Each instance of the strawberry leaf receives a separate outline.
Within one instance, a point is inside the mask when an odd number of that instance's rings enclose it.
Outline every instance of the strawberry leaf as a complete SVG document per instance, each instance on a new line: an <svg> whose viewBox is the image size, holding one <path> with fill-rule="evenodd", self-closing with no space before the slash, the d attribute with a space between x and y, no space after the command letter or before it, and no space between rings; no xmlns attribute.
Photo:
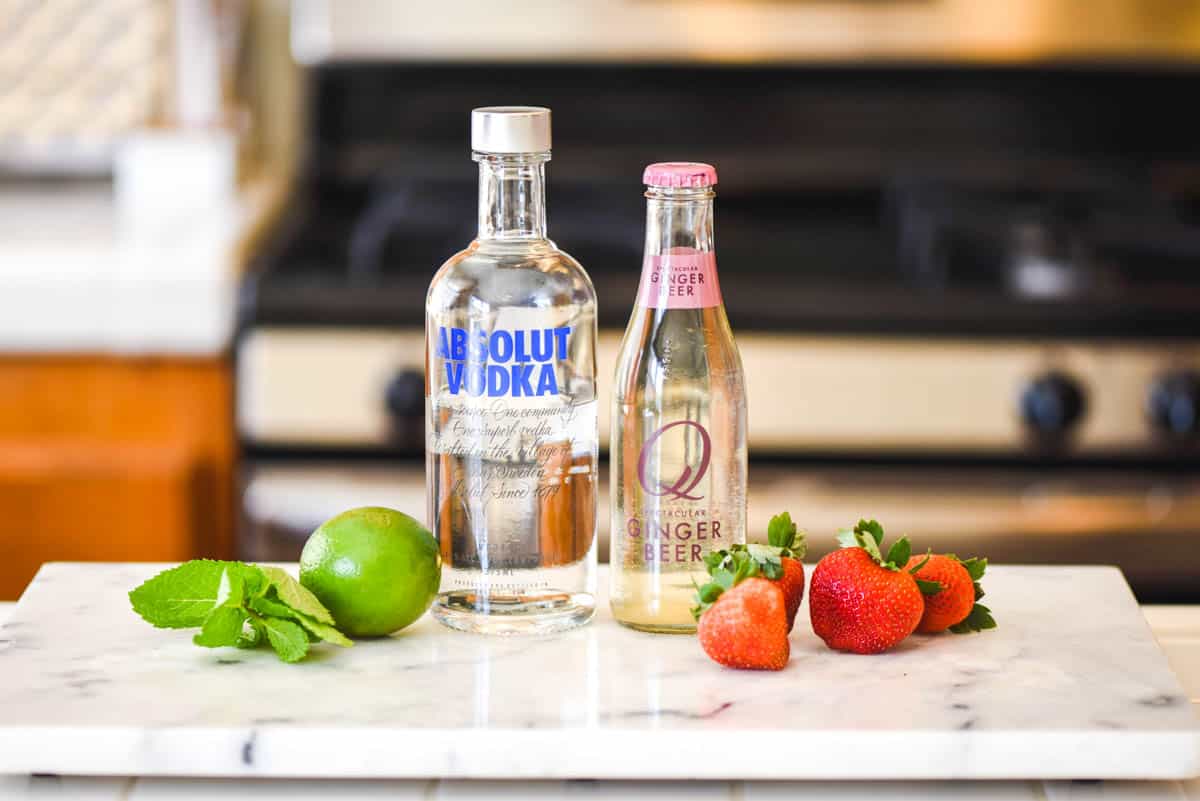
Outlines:
<svg viewBox="0 0 1200 801"><path fill-rule="evenodd" d="M997 624L992 616L988 607L977 603L965 619L959 623L950 627L950 631L957 634L964 634L996 628Z"/></svg>
<svg viewBox="0 0 1200 801"><path fill-rule="evenodd" d="M883 566L886 562L879 548L879 541L874 538L871 534L860 531L857 528L854 533L856 542L868 553L875 562Z"/></svg>
<svg viewBox="0 0 1200 801"><path fill-rule="evenodd" d="M860 532L871 536L873 539L877 548L882 545L884 537L884 531L882 525L875 520L860 520L855 529L856 534Z"/></svg>
<svg viewBox="0 0 1200 801"><path fill-rule="evenodd" d="M729 551L722 549L723 550L712 551L705 555L703 559L707 569L710 574L721 566L729 557Z"/></svg>
<svg viewBox="0 0 1200 801"><path fill-rule="evenodd" d="M791 545L796 532L796 527L791 518L790 513L786 511L771 518L768 525L768 544L777 548L785 548Z"/></svg>
<svg viewBox="0 0 1200 801"><path fill-rule="evenodd" d="M899 572L904 568L911 554L911 545L906 537L902 537L894 543L888 551L886 559L882 554L881 547L884 537L883 525L874 520L860 520L853 530L841 529L836 537L841 547L858 547L863 549L875 563L886 569Z"/></svg>
<svg viewBox="0 0 1200 801"><path fill-rule="evenodd" d="M886 561L895 567L900 568L907 564L911 553L911 545L909 541L906 537L902 537L894 543L888 551Z"/></svg>
<svg viewBox="0 0 1200 801"><path fill-rule="evenodd" d="M854 531L850 529L839 529L835 537L840 547L844 548L861 547L859 540Z"/></svg>
<svg viewBox="0 0 1200 801"><path fill-rule="evenodd" d="M973 581L978 582L983 576L987 568L988 560L985 558L974 557L966 560L958 560L967 571Z"/></svg>
<svg viewBox="0 0 1200 801"><path fill-rule="evenodd" d="M738 553L744 553L757 561L762 562L768 559L773 558L779 559L780 553L780 549L777 547L756 543L752 543L742 546L738 546Z"/></svg>
<svg viewBox="0 0 1200 801"><path fill-rule="evenodd" d="M729 570L724 568L720 568L712 573L713 582L722 588L722 590L729 589L735 584L735 574Z"/></svg>
<svg viewBox="0 0 1200 801"><path fill-rule="evenodd" d="M940 582L921 579L915 579L918 587L923 595L934 595L942 591L944 588Z"/></svg>
<svg viewBox="0 0 1200 801"><path fill-rule="evenodd" d="M950 627L951 631L957 634L962 634L976 632L996 628L997 625L988 608L977 602L986 595L980 583L987 567L987 558L975 557L964 560L952 554L946 555L959 562L967 571L973 581L974 597L976 602L967 617L959 623Z"/></svg>
<svg viewBox="0 0 1200 801"><path fill-rule="evenodd" d="M778 550L779 555L802 560L806 552L805 533L798 530L787 511L773 517L768 524L768 545Z"/></svg>
<svg viewBox="0 0 1200 801"><path fill-rule="evenodd" d="M928 549L922 560L916 564L913 568L909 569L909 574L915 574L917 573L928 564L932 556L932 550Z"/></svg>
<svg viewBox="0 0 1200 801"><path fill-rule="evenodd" d="M693 578L692 584L696 591L694 600L695 604L690 611L694 619L698 620L719 598L724 592L747 578L760 574L760 565L744 550L733 550L725 554L718 566L710 570L712 580L702 586L697 586ZM734 546L735 549L744 546Z"/></svg>
<svg viewBox="0 0 1200 801"><path fill-rule="evenodd" d="M736 564L736 568L734 573L733 584L736 584L753 575L756 575L759 571L757 562L747 556L738 560Z"/></svg>

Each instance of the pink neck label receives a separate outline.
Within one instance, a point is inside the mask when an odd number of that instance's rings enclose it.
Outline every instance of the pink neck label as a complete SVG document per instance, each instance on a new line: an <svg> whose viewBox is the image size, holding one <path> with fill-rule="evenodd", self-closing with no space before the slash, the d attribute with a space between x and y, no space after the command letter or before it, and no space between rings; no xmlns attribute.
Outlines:
<svg viewBox="0 0 1200 801"><path fill-rule="evenodd" d="M639 305L649 308L708 308L721 305L721 296L716 272L715 255L711 252L694 252L685 254L681 253L647 257L644 264L638 299Z"/></svg>

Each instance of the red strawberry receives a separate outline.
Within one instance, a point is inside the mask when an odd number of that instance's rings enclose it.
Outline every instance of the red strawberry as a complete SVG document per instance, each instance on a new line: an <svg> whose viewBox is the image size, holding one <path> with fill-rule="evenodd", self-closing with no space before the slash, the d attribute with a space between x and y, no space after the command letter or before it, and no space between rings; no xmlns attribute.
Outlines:
<svg viewBox="0 0 1200 801"><path fill-rule="evenodd" d="M782 575L778 580L779 585L784 595L788 632L792 631L799 607L803 598L805 577L803 564L799 560L787 557L781 557Z"/></svg>
<svg viewBox="0 0 1200 801"><path fill-rule="evenodd" d="M708 656L719 664L734 668L762 670L782 670L788 662L790 649L783 592L775 582L758 577L751 577L720 593L702 613L699 618L698 634L701 645ZM710 584L700 590L703 598L705 588L714 586Z"/></svg>
<svg viewBox="0 0 1200 801"><path fill-rule="evenodd" d="M864 654L880 653L898 644L916 629L924 610L922 589L914 577L899 567L907 563L911 550L907 538L901 538L889 550L886 559L879 550L884 536L882 526L873 521L860 521L853 531L840 532L838 538L843 547L823 557L814 569L810 585L810 613L813 630L832 649Z"/></svg>
<svg viewBox="0 0 1200 801"><path fill-rule="evenodd" d="M768 527L768 544L733 545L729 550L715 551L706 560L711 575L721 568L735 573L743 562L752 562L756 569L751 570L749 575L760 575L778 582L784 594L787 614L788 632L792 630L797 612L802 600L804 591L804 568L801 561L806 551L805 534L797 529L788 512L784 512L770 519Z"/></svg>
<svg viewBox="0 0 1200 801"><path fill-rule="evenodd" d="M925 608L917 631L925 633L937 633L949 629L956 633L966 633L994 628L996 624L987 607L975 602L985 595L979 582L986 569L987 559L974 558L963 560L952 554L910 558L906 567L917 579L941 584L941 590L924 598Z"/></svg>

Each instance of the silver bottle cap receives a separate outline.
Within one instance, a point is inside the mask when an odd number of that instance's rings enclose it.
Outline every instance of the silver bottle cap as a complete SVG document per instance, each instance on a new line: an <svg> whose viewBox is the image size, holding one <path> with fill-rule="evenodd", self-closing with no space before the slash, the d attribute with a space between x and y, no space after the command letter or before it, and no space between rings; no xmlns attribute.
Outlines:
<svg viewBox="0 0 1200 801"><path fill-rule="evenodd" d="M474 109L472 113L471 136L471 150L486 153L537 153L551 150L551 136L550 109L541 107L519 106L498 106Z"/></svg>

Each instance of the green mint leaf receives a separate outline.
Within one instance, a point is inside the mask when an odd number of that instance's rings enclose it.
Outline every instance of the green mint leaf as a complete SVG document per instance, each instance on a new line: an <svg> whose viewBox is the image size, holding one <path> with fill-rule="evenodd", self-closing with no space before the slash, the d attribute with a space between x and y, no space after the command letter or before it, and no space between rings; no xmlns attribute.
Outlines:
<svg viewBox="0 0 1200 801"><path fill-rule="evenodd" d="M231 596L234 582L225 574L232 569L244 578L246 568L257 569L242 563L210 560L193 560L157 574L130 592L129 597L134 610L149 623L159 628L193 628L202 626L210 614L218 605L218 598L224 589L226 602Z"/></svg>
<svg viewBox="0 0 1200 801"><path fill-rule="evenodd" d="M245 605L246 599L256 595L267 586L266 578L259 566L236 562L228 562L219 586L216 601L218 607L240 607Z"/></svg>
<svg viewBox="0 0 1200 801"><path fill-rule="evenodd" d="M267 638L265 629L261 623L253 617L250 617L248 621L249 625L244 628L241 636L236 643L236 647L247 649L255 648L265 643Z"/></svg>
<svg viewBox="0 0 1200 801"><path fill-rule="evenodd" d="M243 581L243 598L247 599L263 595L271 585L262 567L251 564L244 564L241 573Z"/></svg>
<svg viewBox="0 0 1200 801"><path fill-rule="evenodd" d="M317 639L336 644L345 647L350 647L354 643L333 626L315 620L297 611L277 600L267 597L261 597L250 600L250 608L261 615L285 619L289 619L299 624Z"/></svg>
<svg viewBox="0 0 1200 801"><path fill-rule="evenodd" d="M286 619L290 619L300 614L279 600L265 596L260 597L251 599L248 604L249 608L254 611L266 616L272 616Z"/></svg>
<svg viewBox="0 0 1200 801"><path fill-rule="evenodd" d="M893 543L887 554L886 561L898 568L903 568L907 563L911 554L911 545L907 537L902 537Z"/></svg>
<svg viewBox="0 0 1200 801"><path fill-rule="evenodd" d="M335 622L331 614L311 592L282 569L274 567L262 567L261 569L270 583L270 587L274 589L280 601L300 613L306 615L318 622L333 626Z"/></svg>
<svg viewBox="0 0 1200 801"><path fill-rule="evenodd" d="M795 537L797 528L791 518L790 513L786 511L771 518L768 525L768 543L777 548L791 548Z"/></svg>
<svg viewBox="0 0 1200 801"><path fill-rule="evenodd" d="M942 591L944 588L940 582L921 579L915 579L918 587L923 595L934 595Z"/></svg>
<svg viewBox="0 0 1200 801"><path fill-rule="evenodd" d="M276 618L259 616L258 619L266 633L269 642L281 660L287 663L299 662L307 653L309 646L308 636L301 626L293 622Z"/></svg>
<svg viewBox="0 0 1200 801"><path fill-rule="evenodd" d="M321 641L328 642L343 647L351 647L355 643L334 627L301 615L296 618L302 627Z"/></svg>
<svg viewBox="0 0 1200 801"><path fill-rule="evenodd" d="M193 637L193 642L199 646L212 648L236 646L241 639L247 615L240 607L222 606L214 610L205 621L200 632Z"/></svg>
<svg viewBox="0 0 1200 801"><path fill-rule="evenodd" d="M870 536L874 541L877 548L881 545L884 538L884 531L882 525L875 520L860 520L855 529L855 533L862 533Z"/></svg>

